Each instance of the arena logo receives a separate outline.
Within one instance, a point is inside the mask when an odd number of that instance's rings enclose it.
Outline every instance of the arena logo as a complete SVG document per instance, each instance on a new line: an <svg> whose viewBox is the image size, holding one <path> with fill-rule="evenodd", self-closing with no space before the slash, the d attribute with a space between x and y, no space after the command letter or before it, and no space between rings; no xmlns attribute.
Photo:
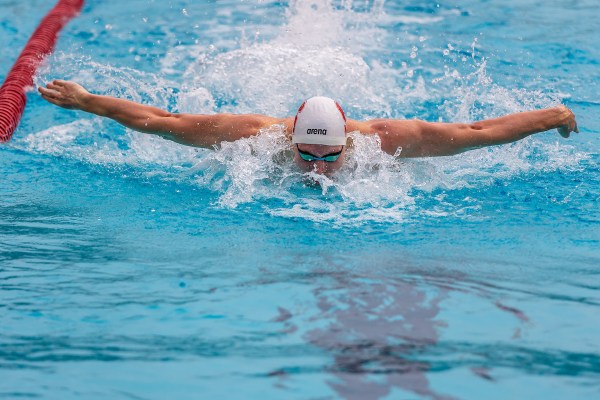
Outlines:
<svg viewBox="0 0 600 400"><path fill-rule="evenodd" d="M308 135L312 134L325 135L327 134L327 129L307 129L307 133Z"/></svg>

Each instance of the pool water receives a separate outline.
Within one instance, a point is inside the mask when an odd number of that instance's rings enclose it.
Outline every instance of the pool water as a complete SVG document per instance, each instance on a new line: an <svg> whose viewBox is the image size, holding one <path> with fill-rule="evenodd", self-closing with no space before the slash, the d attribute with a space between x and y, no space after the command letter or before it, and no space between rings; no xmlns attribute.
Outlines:
<svg viewBox="0 0 600 400"><path fill-rule="evenodd" d="M355 146L344 169L332 179L316 176L321 186L311 186L289 160L289 145L278 127L214 150L189 148L128 130L111 121L49 105L32 90L24 117L11 142L0 147L0 398L103 399L108 398L345 399L591 399L600 394L600 155L598 9L595 1L466 1L462 2L388 1L120 1L87 1L82 14L65 28L56 50L35 78L38 85L55 78L72 79L96 93L118 96L180 112L256 112L280 117L292 115L304 99L317 94L337 98L351 118L417 118L435 121L470 121L564 103L575 111L581 132L563 140L555 131L536 135L514 144L472 151L453 157L401 160L382 153L373 139L355 135ZM3 1L0 25L5 51L0 63L2 80L36 25L54 3L46 0Z"/></svg>

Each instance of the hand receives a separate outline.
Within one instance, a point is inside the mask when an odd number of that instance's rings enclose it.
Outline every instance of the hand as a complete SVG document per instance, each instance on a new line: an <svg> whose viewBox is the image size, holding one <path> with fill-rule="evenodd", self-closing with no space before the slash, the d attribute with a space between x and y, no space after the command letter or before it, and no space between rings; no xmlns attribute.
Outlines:
<svg viewBox="0 0 600 400"><path fill-rule="evenodd" d="M560 105L559 107L561 114L561 125L557 127L558 132L562 137L567 138L569 137L571 132L579 133L577 124L574 113L570 109L563 105Z"/></svg>
<svg viewBox="0 0 600 400"><path fill-rule="evenodd" d="M51 103L67 109L83 109L85 105L86 99L91 95L84 88L75 82L60 80L55 80L50 83L47 83L46 88L40 86L38 90L43 98Z"/></svg>

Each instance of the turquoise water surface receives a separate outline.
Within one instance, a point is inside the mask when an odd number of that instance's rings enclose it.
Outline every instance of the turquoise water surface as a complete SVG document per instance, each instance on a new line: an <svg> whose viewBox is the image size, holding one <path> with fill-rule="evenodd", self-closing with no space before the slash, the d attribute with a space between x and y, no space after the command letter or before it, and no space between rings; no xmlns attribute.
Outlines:
<svg viewBox="0 0 600 400"><path fill-rule="evenodd" d="M292 115L305 98L320 94L338 99L351 118L417 118L435 121L470 121L565 103L576 113L581 132L566 140L551 131L514 144L472 151L453 157L402 160L383 154L374 140L358 135L346 166L332 180L320 176L321 187L310 186L289 159L289 146L279 128L212 150L190 148L128 130L108 120L55 107L31 92L23 119L11 142L0 146L0 398L97 399L225 398L232 399L591 399L600 396L600 155L598 6L595 1L410 1L119 1L87 1L82 14L65 28L56 50L36 76L36 85L57 78L76 80L93 92L123 97L183 113L256 112L280 117ZM3 79L38 22L55 2L0 0L0 31L4 43L0 74Z"/></svg>

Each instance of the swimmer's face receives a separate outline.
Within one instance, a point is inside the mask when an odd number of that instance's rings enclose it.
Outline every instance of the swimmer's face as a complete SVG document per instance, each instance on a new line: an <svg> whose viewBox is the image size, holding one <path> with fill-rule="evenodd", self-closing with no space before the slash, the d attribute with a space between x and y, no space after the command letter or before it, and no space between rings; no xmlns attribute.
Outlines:
<svg viewBox="0 0 600 400"><path fill-rule="evenodd" d="M342 166L345 158L346 146L335 146L311 144L298 144L293 146L295 155L294 157L294 161L303 172L310 172L312 171L329 177ZM299 151L314 156L312 157L320 158L342 152L336 161L330 162L321 160L306 161L300 157Z"/></svg>

